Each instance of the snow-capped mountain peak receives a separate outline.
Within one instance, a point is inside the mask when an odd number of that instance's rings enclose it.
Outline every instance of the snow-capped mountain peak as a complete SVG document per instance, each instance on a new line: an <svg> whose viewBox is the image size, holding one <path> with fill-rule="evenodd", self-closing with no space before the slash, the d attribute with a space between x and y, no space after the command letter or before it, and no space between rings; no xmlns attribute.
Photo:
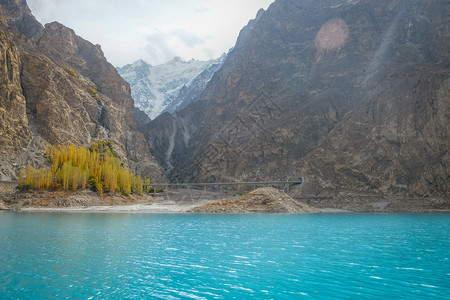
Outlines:
<svg viewBox="0 0 450 300"><path fill-rule="evenodd" d="M220 68L225 59L225 55L220 58L215 60L203 61L194 60L184 61L180 58L176 57L164 64L153 66L140 59L132 64L117 68L120 75L130 84L133 97L135 101L135 106L145 112L149 117L153 119L163 112L167 111L172 112L176 111L179 106L185 106L180 99L176 100L179 95L181 89L186 90L200 74L203 74L201 81L203 88L211 78L214 72ZM212 72L208 72L209 76L204 76L204 71L212 68Z"/></svg>

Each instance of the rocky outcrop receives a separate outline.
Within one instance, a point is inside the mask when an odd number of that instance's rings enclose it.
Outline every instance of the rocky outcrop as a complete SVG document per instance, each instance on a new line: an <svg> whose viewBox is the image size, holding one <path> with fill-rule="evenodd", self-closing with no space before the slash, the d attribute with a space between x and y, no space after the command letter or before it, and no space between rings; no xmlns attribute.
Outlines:
<svg viewBox="0 0 450 300"><path fill-rule="evenodd" d="M210 203L191 209L190 212L205 213L297 213L295 214L304 213L318 213L318 210L308 205L293 199L285 193L274 188L259 188L234 200L222 200Z"/></svg>
<svg viewBox="0 0 450 300"><path fill-rule="evenodd" d="M189 174L192 169L192 161L188 151L189 144L192 134L198 130L198 126L197 121L203 113L204 101L198 101L193 103L183 110L174 114L164 113L156 119L145 126L143 131L147 140L157 159L161 166L165 168L170 180L181 180L188 182L180 177L180 174Z"/></svg>
<svg viewBox="0 0 450 300"><path fill-rule="evenodd" d="M189 108L174 115L169 123L178 124L181 115L184 127L190 129L188 136L177 135L181 130L181 126L164 127L165 136L180 136L171 142L167 140L153 153L177 181L198 181L202 182L281 179L304 177L301 194L313 197L343 193L388 194L418 197L432 196L449 198L449 133L448 78L450 35L449 19L450 7L447 1L349 1L337 0L315 1L277 0L243 30L235 48L203 92L196 110ZM157 128L160 121L156 119L148 126L155 131L146 134L148 139L159 135Z"/></svg>
<svg viewBox="0 0 450 300"><path fill-rule="evenodd" d="M425 197L436 196L447 197L450 189L449 183L450 141L449 123L450 117L449 103L450 95L450 71L430 66L410 66L390 72L382 82L368 93L371 97L367 103L350 112L330 133L320 146L309 155L302 166L302 172L309 180L303 188L311 193L319 195L324 192L339 191L343 185L363 193L398 194Z"/></svg>
<svg viewBox="0 0 450 300"><path fill-rule="evenodd" d="M22 91L20 74L21 60L16 46L5 32L5 26L0 26L0 117L0 147L2 152L17 155L27 143L31 136L31 133L28 127L28 120L26 114L26 101Z"/></svg>
<svg viewBox="0 0 450 300"><path fill-rule="evenodd" d="M42 35L43 31L43 27L35 18L32 14L25 0L2 0L0 4L4 13L5 19L7 24L11 27L16 28L20 32L26 36L34 41L38 41Z"/></svg>
<svg viewBox="0 0 450 300"><path fill-rule="evenodd" d="M143 111L136 107L135 106L134 110L136 125L139 131L144 132L145 130L146 125L151 122L151 120L147 114Z"/></svg>
<svg viewBox="0 0 450 300"><path fill-rule="evenodd" d="M22 91L20 74L21 60L17 47L8 34L8 29L6 26L6 18L0 10L0 93L0 180L9 180L12 173L15 173L17 166L17 158L27 145L31 137L31 132L28 126L28 119L26 113L26 101Z"/></svg>
<svg viewBox="0 0 450 300"><path fill-rule="evenodd" d="M163 171L151 154L144 136L137 130L134 115L134 107L129 85L121 78L114 67L108 63L99 45L94 45L76 35L74 31L56 22L48 24L40 31L41 25L33 20L25 1L1 1L2 7L7 7L7 12L15 11L5 18L9 26L5 34L10 37L14 47L9 56L3 56L9 69L4 72L9 75L12 69L14 76L4 77L13 82L7 86L16 92L7 91L9 103L18 103L22 106L8 108L21 116L11 116L17 123L6 119L7 126L14 127L17 132L11 132L11 137L1 135L3 140L16 145L18 157L12 162L13 152L9 151L1 157L8 157L9 161L4 163L3 177L13 179L18 173L18 167L25 164L40 165L46 162L42 154L48 144L73 144L87 147L93 142L100 140L112 141L122 161L138 172L156 181L166 181ZM7 167L14 163L16 168ZM23 127L23 134L18 132ZM2 43L6 48L9 44Z"/></svg>

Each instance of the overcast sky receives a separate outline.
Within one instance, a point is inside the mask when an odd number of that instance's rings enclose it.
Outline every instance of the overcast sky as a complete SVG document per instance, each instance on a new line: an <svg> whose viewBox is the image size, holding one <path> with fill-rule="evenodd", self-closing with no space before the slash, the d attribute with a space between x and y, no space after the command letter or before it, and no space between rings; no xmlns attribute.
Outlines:
<svg viewBox="0 0 450 300"><path fill-rule="evenodd" d="M275 0L93 0L27 0L31 11L42 24L57 21L75 30L77 34L95 44L100 44L108 60L115 66L121 66L142 59L153 65L164 63L176 56L180 57L185 60L195 59L202 60L217 58L234 46L240 30L247 24L249 20L254 18L260 8L266 9Z"/></svg>

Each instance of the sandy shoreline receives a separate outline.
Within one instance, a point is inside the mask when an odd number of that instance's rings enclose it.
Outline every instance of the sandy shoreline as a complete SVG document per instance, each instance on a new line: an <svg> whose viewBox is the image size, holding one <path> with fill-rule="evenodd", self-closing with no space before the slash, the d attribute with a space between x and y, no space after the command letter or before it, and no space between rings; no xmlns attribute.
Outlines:
<svg viewBox="0 0 450 300"><path fill-rule="evenodd" d="M119 194L101 196L89 191L80 191L76 193L68 192L44 192L16 193L14 187L9 185L0 194L0 211L37 212L56 212L118 213L176 214L183 213L191 213L191 209L208 203L220 200L230 200L237 199L239 195L188 189L179 189L156 195L147 195L140 197L131 196L125 197ZM342 199L337 199L331 198L311 198L297 199L319 210L319 213L410 213L450 213L450 200L428 198L428 199L393 197L357 197Z"/></svg>
<svg viewBox="0 0 450 300"><path fill-rule="evenodd" d="M162 203L155 202L153 203L144 203L124 205L98 206L83 206L61 207L25 207L20 209L21 212L81 212L104 213L146 213L151 214L174 213L186 213L190 209L202 204L199 203L195 204L179 204L170 202Z"/></svg>
<svg viewBox="0 0 450 300"><path fill-rule="evenodd" d="M83 206L61 207L23 207L19 210L0 210L0 212L11 212L48 213L124 213L147 214L205 214L203 213L193 213L188 210L200 205L199 203L190 205L171 203L151 203L145 204L118 205L110 206ZM432 209L420 211L374 211L370 212L358 211L353 211L344 209L330 208L316 208L319 210L318 214L342 214L365 213L442 213L446 214L450 213L450 210L444 209ZM204 203L212 202L210 201L205 201Z"/></svg>
<svg viewBox="0 0 450 300"><path fill-rule="evenodd" d="M51 192L35 191L23 193L16 193L12 190L8 193L0 194L0 210L8 211L35 212L116 212L139 213L183 213L194 207L214 201L219 197L224 198L230 198L216 193L201 193L190 191L179 191L161 194L162 195L124 196L120 194L102 195L86 190L73 193L64 191Z"/></svg>
<svg viewBox="0 0 450 300"><path fill-rule="evenodd" d="M42 213L124 213L147 214L208 214L208 212L191 212L190 210L196 207L215 201L216 200L203 200L196 202L189 202L191 203L176 201L178 202L162 199L157 199L155 201L122 205L103 205L81 206L59 207L43 207L33 206L23 207L16 211L19 212ZM450 209L429 209L410 211L398 211L400 210L392 211L387 210L379 211L362 211L334 208L320 207L315 214L342 214L365 213L442 213L446 214L450 213ZM2 210L5 211L15 211L13 210Z"/></svg>
<svg viewBox="0 0 450 300"><path fill-rule="evenodd" d="M19 212L42 212L61 213L68 212L93 213L144 213L153 214L176 213L185 213L184 209L177 207L177 208L165 206L158 206L150 205L152 206L142 205L129 205L125 206L102 206L80 207L70 207L54 208L32 207L22 208Z"/></svg>
<svg viewBox="0 0 450 300"><path fill-rule="evenodd" d="M219 202L225 200L234 200L240 196L234 195L228 195L216 193L206 193L202 191L189 191L183 190L163 195L159 195L155 197L144 197L136 199L132 202L126 203L121 203L117 200L115 203L99 202L95 202L91 199L80 203L72 201L63 202L68 206L46 206L32 205L22 206L20 209L21 212L53 212L57 213L66 212L107 213L131 213L154 214L171 214L194 213L213 213L207 210L203 211L193 212L192 209L201 207L204 205L220 200ZM312 213L350 213L353 211L334 208L322 208ZM250 213L240 206L231 213ZM80 194L76 197L80 200ZM290 197L283 193L286 197ZM264 211L259 212L264 214Z"/></svg>
<svg viewBox="0 0 450 300"><path fill-rule="evenodd" d="M86 206L63 207L29 207L21 208L18 212L41 213L114 213L149 214L209 214L207 213L198 213L190 212L189 210L199 205L195 205L160 204L159 204L134 204L130 205L104 206L92 206L84 207ZM375 214L384 213L442 213L446 214L450 213L450 210L434 210L419 211L410 212L412 211L397 212L390 211L370 212L363 212L332 208L318 208L319 212L314 214L343 214L366 213L371 213Z"/></svg>
<svg viewBox="0 0 450 300"><path fill-rule="evenodd" d="M67 213L71 212L76 213L125 213L148 214L193 214L192 212L188 212L188 210L196 206L188 207L188 208L180 206L151 205L127 205L125 206L103 206L81 207L69 207L55 208L33 207L22 208L19 212L33 212L37 213L41 212L52 213ZM355 213L347 210L334 209L330 208L328 209L320 209L320 213Z"/></svg>

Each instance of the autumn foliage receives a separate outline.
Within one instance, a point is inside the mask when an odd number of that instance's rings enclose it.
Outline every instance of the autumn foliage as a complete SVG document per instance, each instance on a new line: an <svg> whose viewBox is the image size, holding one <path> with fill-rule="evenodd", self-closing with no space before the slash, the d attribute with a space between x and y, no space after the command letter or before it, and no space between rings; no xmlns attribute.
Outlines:
<svg viewBox="0 0 450 300"><path fill-rule="evenodd" d="M51 167L37 169L29 166L21 170L19 176L19 188L26 189L43 189L52 190L56 189L73 190L77 190L81 188L90 188L98 193L111 192L119 192L125 195L135 193L141 195L144 191L143 182L148 183L151 181L147 178L142 178L141 175L137 175L129 168L122 164L114 150L111 142L100 141L91 145L89 149L72 145L66 145L48 146L46 153L47 157L51 163Z"/></svg>

